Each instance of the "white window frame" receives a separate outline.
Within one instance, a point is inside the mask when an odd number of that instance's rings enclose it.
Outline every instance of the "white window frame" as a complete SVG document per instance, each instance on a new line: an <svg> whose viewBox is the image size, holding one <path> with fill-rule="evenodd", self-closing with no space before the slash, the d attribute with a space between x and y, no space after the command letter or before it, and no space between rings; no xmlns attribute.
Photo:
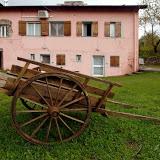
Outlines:
<svg viewBox="0 0 160 160"><path fill-rule="evenodd" d="M8 37L7 34L7 25L0 25L0 37L4 37L2 38Z"/></svg>
<svg viewBox="0 0 160 160"><path fill-rule="evenodd" d="M85 37L92 37L92 22L88 21L84 21L82 24L82 36ZM84 25L88 24L86 23L91 24L91 36L88 36L84 34Z"/></svg>
<svg viewBox="0 0 160 160"><path fill-rule="evenodd" d="M29 36L41 36L41 25L40 28L40 33L37 35L36 32L36 24L39 24L40 26L40 22L27 22L27 34L25 35ZM29 35L29 24L33 24L34 28L33 31L34 29L33 33L34 31L33 35Z"/></svg>
<svg viewBox="0 0 160 160"><path fill-rule="evenodd" d="M104 77L105 75L105 56L103 55L93 55L92 60L92 75L96 77ZM103 57L103 65L94 65L94 57ZM100 68L103 67L103 75L95 75L94 72L94 67Z"/></svg>
<svg viewBox="0 0 160 160"><path fill-rule="evenodd" d="M52 37L64 37L64 22L62 21L50 21L49 26L49 35ZM54 24L56 25L56 35L52 35L51 32L51 25ZM63 24L63 35L60 35L58 31L58 26L59 24Z"/></svg>
<svg viewBox="0 0 160 160"><path fill-rule="evenodd" d="M49 56L50 58L50 63L45 63L47 64L51 64L51 55L49 54L40 54L40 60L41 64L43 59L41 58L44 56Z"/></svg>
<svg viewBox="0 0 160 160"><path fill-rule="evenodd" d="M115 36L116 38L116 23L115 22L111 22L110 25L110 37L114 38ZM113 32L112 33L112 31L113 31Z"/></svg>

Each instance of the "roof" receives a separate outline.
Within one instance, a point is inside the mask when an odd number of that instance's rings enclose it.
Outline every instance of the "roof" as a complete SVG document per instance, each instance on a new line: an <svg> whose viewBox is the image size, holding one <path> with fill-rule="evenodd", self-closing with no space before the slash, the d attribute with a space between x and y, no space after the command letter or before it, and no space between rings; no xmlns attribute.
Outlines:
<svg viewBox="0 0 160 160"><path fill-rule="evenodd" d="M83 11L134 11L138 12L139 9L146 9L147 7L147 5L92 5L76 6L70 6L66 5L68 6L62 5L54 5L44 6L41 5L37 6L7 6L2 8L6 10L15 9L25 9L23 10L27 9L28 11L29 7L31 9L43 9L52 10L67 11L65 10L70 11L74 10Z"/></svg>

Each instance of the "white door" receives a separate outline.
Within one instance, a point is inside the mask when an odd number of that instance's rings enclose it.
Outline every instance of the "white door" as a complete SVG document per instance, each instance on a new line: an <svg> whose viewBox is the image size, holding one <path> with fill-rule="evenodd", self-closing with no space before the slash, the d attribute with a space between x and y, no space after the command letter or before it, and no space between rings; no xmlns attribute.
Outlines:
<svg viewBox="0 0 160 160"><path fill-rule="evenodd" d="M104 76L104 71L105 73L104 69L105 67L104 56L93 56L93 76L100 76L100 77Z"/></svg>

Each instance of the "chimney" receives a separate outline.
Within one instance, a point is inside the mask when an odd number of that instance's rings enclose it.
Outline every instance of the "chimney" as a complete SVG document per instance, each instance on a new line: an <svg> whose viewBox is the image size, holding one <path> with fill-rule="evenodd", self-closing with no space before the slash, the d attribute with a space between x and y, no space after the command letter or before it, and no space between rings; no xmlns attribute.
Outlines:
<svg viewBox="0 0 160 160"><path fill-rule="evenodd" d="M82 1L65 1L63 5L66 6L83 6L88 5Z"/></svg>
<svg viewBox="0 0 160 160"><path fill-rule="evenodd" d="M8 6L8 0L3 0L3 2L4 6Z"/></svg>

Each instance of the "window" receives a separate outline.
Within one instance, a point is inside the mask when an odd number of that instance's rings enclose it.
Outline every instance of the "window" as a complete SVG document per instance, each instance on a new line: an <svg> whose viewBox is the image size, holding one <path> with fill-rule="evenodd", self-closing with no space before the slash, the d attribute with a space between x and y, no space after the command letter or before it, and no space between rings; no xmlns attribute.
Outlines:
<svg viewBox="0 0 160 160"><path fill-rule="evenodd" d="M51 36L55 36L59 37L60 36L64 36L64 22L51 22L50 25L50 34Z"/></svg>
<svg viewBox="0 0 160 160"><path fill-rule="evenodd" d="M41 34L41 27L40 23L36 22L38 23L33 22L35 23L31 22L28 22L27 25L27 35L30 36L40 36Z"/></svg>
<svg viewBox="0 0 160 160"><path fill-rule="evenodd" d="M32 59L34 62L35 58L35 54L30 54L31 61Z"/></svg>
<svg viewBox="0 0 160 160"><path fill-rule="evenodd" d="M83 35L84 37L88 37L92 36L92 22L84 22L83 25Z"/></svg>
<svg viewBox="0 0 160 160"><path fill-rule="evenodd" d="M120 59L119 56L111 56L110 59L110 66L113 67L119 67L120 63Z"/></svg>
<svg viewBox="0 0 160 160"><path fill-rule="evenodd" d="M42 54L41 53L40 58L41 63L51 64L50 63L50 55Z"/></svg>
<svg viewBox="0 0 160 160"><path fill-rule="evenodd" d="M76 62L81 62L81 57L83 56L79 55L76 55Z"/></svg>
<svg viewBox="0 0 160 160"><path fill-rule="evenodd" d="M93 56L93 75L96 76L104 76L104 70L105 66L103 65L105 65L104 60L104 56Z"/></svg>
<svg viewBox="0 0 160 160"><path fill-rule="evenodd" d="M114 22L110 23L110 37L115 37L116 34L115 33L116 31L115 30L116 26Z"/></svg>
<svg viewBox="0 0 160 160"><path fill-rule="evenodd" d="M105 37L121 37L121 22L105 22Z"/></svg>
<svg viewBox="0 0 160 160"><path fill-rule="evenodd" d="M0 25L0 37L8 37L8 33L7 29L8 29L7 25Z"/></svg>
<svg viewBox="0 0 160 160"><path fill-rule="evenodd" d="M59 65L65 65L65 55L61 54L60 54L56 56L56 64Z"/></svg>
<svg viewBox="0 0 160 160"><path fill-rule="evenodd" d="M92 21L94 22L77 22L77 29L76 27L77 36L80 37L84 36L85 37L98 37L98 22L96 21Z"/></svg>

